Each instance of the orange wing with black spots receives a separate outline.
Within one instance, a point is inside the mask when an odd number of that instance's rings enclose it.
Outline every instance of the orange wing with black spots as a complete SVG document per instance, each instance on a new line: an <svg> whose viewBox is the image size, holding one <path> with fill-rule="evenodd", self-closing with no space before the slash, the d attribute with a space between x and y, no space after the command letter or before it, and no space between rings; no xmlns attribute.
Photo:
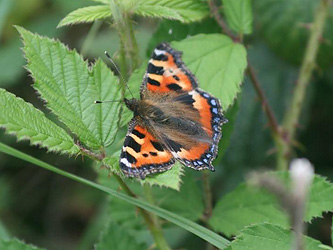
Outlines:
<svg viewBox="0 0 333 250"><path fill-rule="evenodd" d="M133 118L129 125L129 129L125 139L120 158L120 166L122 170L127 176L132 177L138 177L144 179L146 175L153 173L163 172L171 168L175 161L170 151L164 147L162 143L157 140L144 126L137 124L137 118Z"/></svg>
<svg viewBox="0 0 333 250"><path fill-rule="evenodd" d="M155 93L168 93L172 92L177 93L181 93L188 92L198 87L197 81L192 73L188 70L184 64L181 59L181 52L177 51L173 49L166 43L160 43L154 50L150 60L149 61L146 73L141 88L141 99L146 90Z"/></svg>
<svg viewBox="0 0 333 250"><path fill-rule="evenodd" d="M187 166L197 170L208 169L214 172L214 168L212 165L212 161L217 157L218 143L222 135L221 126L228 121L222 114L222 110L219 102L220 101L203 90L197 89L174 99L175 102L180 102L187 105L187 109L193 109L198 111L198 116L197 123L208 136L208 140L201 140L198 138L194 144L189 147L185 144L183 146L181 142L170 141L166 144L171 145L171 151L175 158ZM196 140L196 135L192 137ZM180 132L183 128L179 128ZM183 134L187 133L183 130Z"/></svg>

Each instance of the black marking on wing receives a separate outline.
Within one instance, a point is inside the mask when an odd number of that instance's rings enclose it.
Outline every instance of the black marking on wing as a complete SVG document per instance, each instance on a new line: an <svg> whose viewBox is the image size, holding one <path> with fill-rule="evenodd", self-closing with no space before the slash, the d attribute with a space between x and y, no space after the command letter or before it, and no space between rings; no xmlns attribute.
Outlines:
<svg viewBox="0 0 333 250"><path fill-rule="evenodd" d="M167 87L171 90L178 91L182 90L182 87L175 83L170 83L172 84L168 84Z"/></svg>
<svg viewBox="0 0 333 250"><path fill-rule="evenodd" d="M163 67L159 67L154 65L151 63L148 64L147 72L151 74L163 75L164 74L164 70Z"/></svg>
<svg viewBox="0 0 333 250"><path fill-rule="evenodd" d="M132 133L138 137L138 138L142 139L146 136L145 135L141 133L137 130L133 129Z"/></svg>
<svg viewBox="0 0 333 250"><path fill-rule="evenodd" d="M155 152L150 152L148 153L152 156L156 156L159 155Z"/></svg>
<svg viewBox="0 0 333 250"><path fill-rule="evenodd" d="M160 86L160 82L157 81L148 77L148 84L155 85L156 86Z"/></svg>
<svg viewBox="0 0 333 250"><path fill-rule="evenodd" d="M191 105L195 102L195 101L192 96L193 95L185 94L180 96L179 96L174 99L176 101L178 101L184 104Z"/></svg>
<svg viewBox="0 0 333 250"><path fill-rule="evenodd" d="M169 139L165 139L166 146L167 145L168 145L172 151L177 152L181 151L181 148L183 148L182 145L174 141Z"/></svg>
<svg viewBox="0 0 333 250"><path fill-rule="evenodd" d="M179 81L181 79L176 75L171 76L177 81Z"/></svg>
<svg viewBox="0 0 333 250"><path fill-rule="evenodd" d="M132 137L128 136L126 142L125 140L125 144L124 145L129 147L133 149L134 151L138 153L139 152L141 151L141 145L135 141Z"/></svg>
<svg viewBox="0 0 333 250"><path fill-rule="evenodd" d="M152 144L155 149L159 151L164 151L163 147L159 142L155 141L151 141Z"/></svg>
<svg viewBox="0 0 333 250"><path fill-rule="evenodd" d="M168 56L167 56L164 54L156 55L155 52L153 52L152 59L162 61L167 61L168 60Z"/></svg>
<svg viewBox="0 0 333 250"><path fill-rule="evenodd" d="M137 161L131 154L126 151L123 151L121 155L121 158L125 158L127 159L129 163L133 164L137 162Z"/></svg>

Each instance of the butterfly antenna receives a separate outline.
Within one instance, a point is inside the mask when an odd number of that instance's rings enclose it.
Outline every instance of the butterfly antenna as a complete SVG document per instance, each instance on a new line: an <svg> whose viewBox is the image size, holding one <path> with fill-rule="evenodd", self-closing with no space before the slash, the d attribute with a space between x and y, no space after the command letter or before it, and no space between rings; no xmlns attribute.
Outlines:
<svg viewBox="0 0 333 250"><path fill-rule="evenodd" d="M111 102L123 102L123 100L116 100L118 101L109 100L103 101L98 100L94 101L95 104L99 104Z"/></svg>
<svg viewBox="0 0 333 250"><path fill-rule="evenodd" d="M118 73L119 74L121 79L126 87L133 98L134 98L134 97L130 89L127 84L127 83L121 73L117 66L110 56L106 50L105 52L104 52L106 56L110 61L115 68Z"/></svg>

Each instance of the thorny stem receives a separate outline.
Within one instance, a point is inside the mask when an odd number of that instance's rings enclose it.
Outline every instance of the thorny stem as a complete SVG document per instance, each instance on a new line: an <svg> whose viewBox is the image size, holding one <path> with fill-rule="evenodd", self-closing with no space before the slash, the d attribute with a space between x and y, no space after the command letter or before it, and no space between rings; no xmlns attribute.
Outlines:
<svg viewBox="0 0 333 250"><path fill-rule="evenodd" d="M292 145L295 138L295 134L300 115L303 105L307 87L311 77L313 71L315 67L316 59L320 43L324 29L326 17L327 17L329 6L329 0L321 0L318 8L316 11L313 24L310 29L311 29L310 37L306 48L304 57L297 82L294 92L290 107L287 112L285 116L283 126L285 130L287 135L287 139L282 145L282 146L278 152L278 159L279 169L287 169L288 163L291 157L292 153Z"/></svg>
<svg viewBox="0 0 333 250"><path fill-rule="evenodd" d="M220 15L218 7L215 2L215 0L209 0L208 3L211 13L216 21L219 25L224 33L234 40L235 42L237 39L237 38L228 27L221 15Z"/></svg>
<svg viewBox="0 0 333 250"><path fill-rule="evenodd" d="M276 136L281 134L281 130L273 112L261 87L258 79L252 66L248 60L248 74L260 100L262 105L263 110L267 116L268 120L269 120L269 124L272 131L273 136Z"/></svg>
<svg viewBox="0 0 333 250"><path fill-rule="evenodd" d="M99 161L102 161L105 157L104 153L100 154L95 154L97 153L92 152L89 150L85 148L80 145L78 145L82 154L87 156L92 159Z"/></svg>
<svg viewBox="0 0 333 250"><path fill-rule="evenodd" d="M132 21L130 18L130 14L125 12L120 5L117 0L110 0L110 6L115 25L119 35L121 44L120 54L121 66L121 73L127 81L130 71L131 72L139 66L138 46L135 37L133 29Z"/></svg>

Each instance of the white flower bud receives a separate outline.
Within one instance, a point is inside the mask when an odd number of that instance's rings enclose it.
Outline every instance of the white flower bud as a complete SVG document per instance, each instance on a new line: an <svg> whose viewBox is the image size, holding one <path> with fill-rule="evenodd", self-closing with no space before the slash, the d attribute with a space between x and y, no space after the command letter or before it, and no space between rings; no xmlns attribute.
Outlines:
<svg viewBox="0 0 333 250"><path fill-rule="evenodd" d="M291 161L290 168L290 175L292 180L293 190L294 194L297 194L302 196L303 197L305 196L312 182L312 181L314 174L314 169L310 162L306 159L304 158L300 158L302 159L295 159Z"/></svg>

